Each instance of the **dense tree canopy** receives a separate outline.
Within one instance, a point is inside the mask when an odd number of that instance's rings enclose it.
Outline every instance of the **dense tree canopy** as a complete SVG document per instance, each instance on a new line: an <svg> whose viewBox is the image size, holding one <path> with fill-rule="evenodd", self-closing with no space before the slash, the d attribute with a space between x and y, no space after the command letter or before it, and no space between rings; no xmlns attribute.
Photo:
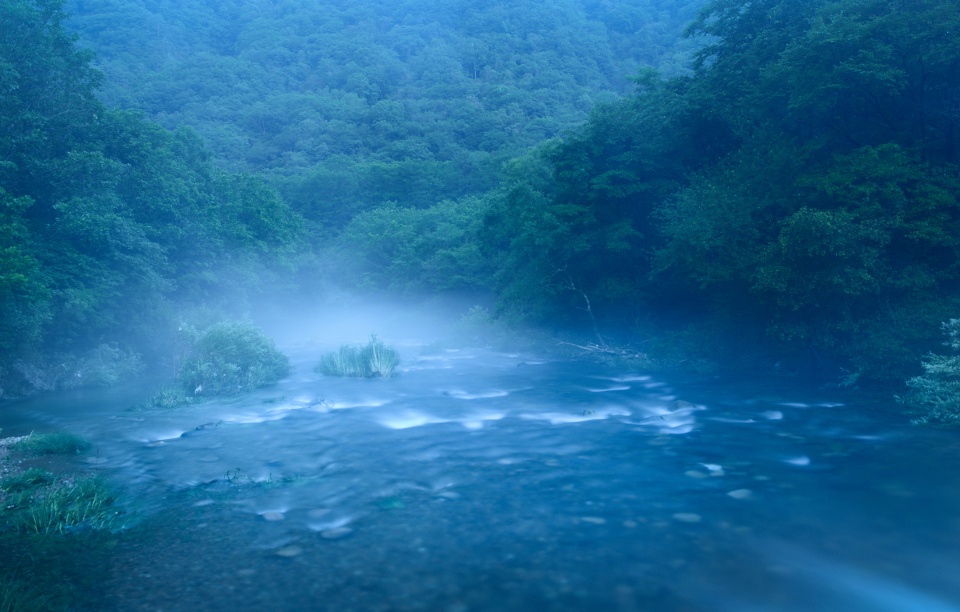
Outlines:
<svg viewBox="0 0 960 612"><path fill-rule="evenodd" d="M960 60L960 8L955 1L883 2L872 0L765 1L717 0L708 4L687 32L708 41L698 54L694 74L660 81L651 77L639 80L637 93L621 102L599 108L578 132L542 154L546 179L524 179L502 190L501 202L488 216L493 250L507 249L500 266L507 307L525 309L540 303L568 310L586 294L606 316L653 312L699 329L705 351L711 338L753 338L790 363L876 377L899 375L934 341L939 323L960 307L960 181L957 170L960 123L956 113Z"/></svg>
<svg viewBox="0 0 960 612"><path fill-rule="evenodd" d="M109 77L101 93L107 105L139 109L167 127L190 126L202 136L221 163L232 169L271 175L297 210L324 227L342 228L357 212L394 202L403 207L421 207L486 191L496 184L502 162L579 124L596 102L629 91L628 77L646 64L683 71L690 46L677 46L678 34L703 0L626 0L615 3L581 0L490 2L486 0L364 0L307 1L227 0L188 2L128 0L70 1L71 25L97 54L97 64Z"/></svg>
<svg viewBox="0 0 960 612"><path fill-rule="evenodd" d="M960 302L960 8L956 0L716 0L701 2L558 0L548 2L326 2L239 0L194 3L69 1L70 25L98 55L96 63L64 29L63 3L53 0L2 0L0 56L0 182L0 345L8 372L33 351L75 351L119 338L143 339L168 320L171 303L211 301L228 291L251 293L273 278L314 286L322 279L362 289L403 293L494 290L502 313L551 324L614 325L679 332L691 350L732 365L736 357L788 371L817 369L837 378L901 379L937 341L938 323L956 317ZM305 236L321 257L294 276ZM686 39L676 42L681 24L690 20Z"/></svg>
<svg viewBox="0 0 960 612"><path fill-rule="evenodd" d="M91 53L79 50L63 26L62 3L55 0L4 0L0 5L0 84L3 121L0 125L0 309L0 369L5 386L20 384L17 378L41 352L82 351L100 343L115 343L140 351L170 327L171 304L214 300L226 291L241 296L253 292L295 255L302 221L260 179L217 170L199 139L187 130L170 132L133 112L107 109L94 95L102 75L90 66Z"/></svg>

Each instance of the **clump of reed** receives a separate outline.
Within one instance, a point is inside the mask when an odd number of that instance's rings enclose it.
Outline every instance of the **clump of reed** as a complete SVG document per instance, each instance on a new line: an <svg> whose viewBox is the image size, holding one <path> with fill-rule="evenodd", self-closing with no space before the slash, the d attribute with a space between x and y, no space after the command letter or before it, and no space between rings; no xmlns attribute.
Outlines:
<svg viewBox="0 0 960 612"><path fill-rule="evenodd" d="M330 376L373 378L377 377L388 378L393 376L400 361L399 352L385 344L373 334L366 345L360 346L343 345L336 351L324 355L315 369L319 373Z"/></svg>

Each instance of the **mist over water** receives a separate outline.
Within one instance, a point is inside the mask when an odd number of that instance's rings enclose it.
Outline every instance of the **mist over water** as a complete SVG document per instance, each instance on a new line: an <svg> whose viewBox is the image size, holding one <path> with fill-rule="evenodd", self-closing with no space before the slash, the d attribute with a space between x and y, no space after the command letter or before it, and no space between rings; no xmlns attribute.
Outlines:
<svg viewBox="0 0 960 612"><path fill-rule="evenodd" d="M866 401L799 389L765 388L750 381L685 382L578 361L555 361L530 354L442 345L452 325L438 312L367 311L357 308L350 315L266 321L295 366L292 375L274 388L173 410L127 411L144 389L66 394L13 403L2 413L6 433L25 423L66 428L90 438L96 449L85 459L127 491L128 529L116 551L107 597L118 609L545 610L743 609L946 610L958 607L960 477L952 469L959 447L936 432L911 429L900 416ZM362 343L372 330L402 353L396 378L368 380L323 377L312 370L321 354L346 342Z"/></svg>
<svg viewBox="0 0 960 612"><path fill-rule="evenodd" d="M678 0L515 2L348 1L108 2L23 0L0 5L0 399L130 378L147 362L152 379L56 393L0 404L2 436L64 429L90 439L92 450L48 460L1 449L0 610L43 604L125 610L960 610L960 446L954 433L911 427L891 398L752 378L703 380L562 358L547 331L521 335L500 326L466 294L476 293L523 319L550 324L628 321L674 359L730 360L728 372L822 372L851 384L905 384L904 402L925 425L960 424L955 391L960 369L960 238L960 47L957 2ZM118 532L95 531L89 514L56 524L71 534L34 538L77 482L23 469L71 470L75 460L122 491ZM396 377L370 380L324 377L314 368L325 353L365 342L396 347L402 358ZM251 324L232 320L246 312L290 359L293 370ZM185 401L184 393L218 398L169 410L144 406ZM401 304L344 294L352 290L407 297ZM307 306L284 303L282 296L324 295ZM359 363L349 347L324 363ZM412 294L465 296L451 305Z"/></svg>

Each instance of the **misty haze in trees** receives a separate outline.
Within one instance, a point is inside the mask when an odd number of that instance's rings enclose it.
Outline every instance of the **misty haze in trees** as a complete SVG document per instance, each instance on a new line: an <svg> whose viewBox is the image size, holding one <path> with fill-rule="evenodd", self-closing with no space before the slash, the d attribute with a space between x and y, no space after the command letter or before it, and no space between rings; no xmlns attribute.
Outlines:
<svg viewBox="0 0 960 612"><path fill-rule="evenodd" d="M960 9L956 2L855 0L592 1L325 2L246 0L218 2L2 0L0 54L0 378L5 394L68 384L92 361L156 361L170 350L183 311L248 303L263 294L307 295L331 284L377 295L488 294L496 298L500 316L556 328L603 329L625 342L645 340L649 349L773 373L818 373L831 380L900 382L920 372L921 359L940 344L941 323L958 316L960 246Z"/></svg>

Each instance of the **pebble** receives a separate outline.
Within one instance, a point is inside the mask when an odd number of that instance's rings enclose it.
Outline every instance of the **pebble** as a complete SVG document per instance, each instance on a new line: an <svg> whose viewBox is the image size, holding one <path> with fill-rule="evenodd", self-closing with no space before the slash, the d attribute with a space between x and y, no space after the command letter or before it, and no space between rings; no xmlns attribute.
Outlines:
<svg viewBox="0 0 960 612"><path fill-rule="evenodd" d="M297 556L302 553L302 548L298 546L292 545L277 549L274 554L278 556L288 558Z"/></svg>
<svg viewBox="0 0 960 612"><path fill-rule="evenodd" d="M728 496L735 499L746 499L752 496L752 491L748 489L737 489L727 493Z"/></svg>
<svg viewBox="0 0 960 612"><path fill-rule="evenodd" d="M284 513L277 511L267 511L260 514L265 520L273 522L274 521L280 521L285 519Z"/></svg>
<svg viewBox="0 0 960 612"><path fill-rule="evenodd" d="M701 522L701 516L697 514L693 513L676 513L672 515L674 519L681 522L692 523L697 523Z"/></svg>
<svg viewBox="0 0 960 612"><path fill-rule="evenodd" d="M598 525L602 525L606 523L606 519L599 517L588 516L586 517L581 517L580 520L587 523Z"/></svg>
<svg viewBox="0 0 960 612"><path fill-rule="evenodd" d="M320 532L321 537L325 539L332 540L343 538L349 535L353 530L348 527L340 527L326 530Z"/></svg>

